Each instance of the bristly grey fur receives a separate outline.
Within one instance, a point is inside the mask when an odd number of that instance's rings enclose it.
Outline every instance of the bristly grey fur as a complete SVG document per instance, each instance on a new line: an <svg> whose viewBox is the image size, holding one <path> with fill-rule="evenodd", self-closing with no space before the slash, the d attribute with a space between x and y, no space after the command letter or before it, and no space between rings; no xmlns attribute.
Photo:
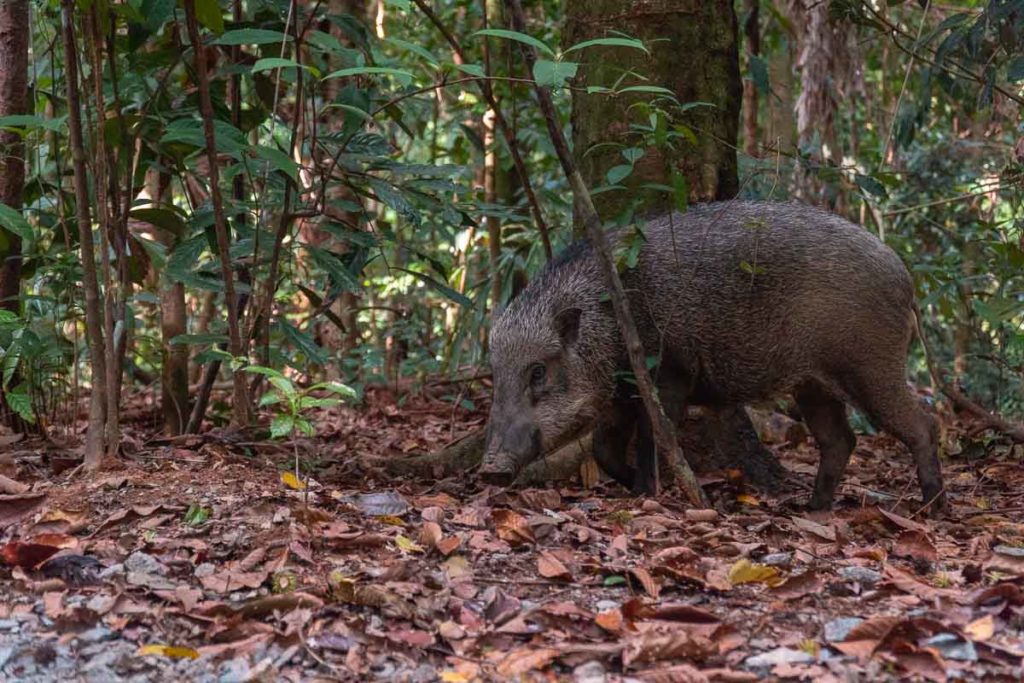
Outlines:
<svg viewBox="0 0 1024 683"><path fill-rule="evenodd" d="M688 402L743 404L794 391L808 402L851 401L866 411L875 424L904 440L927 471L934 456L933 426L905 385L905 358L913 333L913 283L898 256L867 230L825 211L798 203L734 201L692 206L687 213L658 216L641 227L645 238L636 267L621 274L647 354L659 357L659 385L673 384ZM543 448L555 447L601 417L613 398L616 371L627 368L623 345L598 264L589 244L575 243L545 268L493 322L490 343L495 392L491 431L500 437L502 423L520 422L525 412L539 429ZM524 403L524 371L539 360L550 363L560 377L542 395ZM580 309L578 339L566 346L553 325L560 311ZM821 421L843 445L850 440L831 406ZM612 239L620 242L629 231L619 231ZM491 439L493 449L506 441Z"/></svg>

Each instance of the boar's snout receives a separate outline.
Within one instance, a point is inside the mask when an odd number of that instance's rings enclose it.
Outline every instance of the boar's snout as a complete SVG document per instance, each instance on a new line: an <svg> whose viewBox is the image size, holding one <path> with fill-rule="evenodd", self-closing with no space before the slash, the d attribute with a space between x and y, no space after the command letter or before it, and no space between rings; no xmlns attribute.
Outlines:
<svg viewBox="0 0 1024 683"><path fill-rule="evenodd" d="M495 422L493 418L488 430L485 453L479 474L486 483L499 486L509 486L524 466L539 456L541 448L541 433L536 425L524 420L514 420L510 422Z"/></svg>

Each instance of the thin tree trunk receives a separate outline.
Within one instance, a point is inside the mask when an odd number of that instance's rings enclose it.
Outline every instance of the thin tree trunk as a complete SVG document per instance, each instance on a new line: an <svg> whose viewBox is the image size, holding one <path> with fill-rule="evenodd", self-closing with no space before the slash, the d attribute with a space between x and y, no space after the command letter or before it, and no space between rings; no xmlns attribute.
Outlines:
<svg viewBox="0 0 1024 683"><path fill-rule="evenodd" d="M484 201L493 207L497 199L496 185L497 175L497 154L495 130L495 110L489 107L482 120L484 149L483 183L484 193ZM491 281L491 305L495 308L501 304L502 283L499 265L501 254L501 223L496 216L489 214L484 218L488 236L489 254L489 266ZM485 25L485 29L489 27L492 16L500 15L500 4L494 0L481 0ZM485 38L483 42L484 70L487 77L492 76L492 64L490 46L490 40Z"/></svg>
<svg viewBox="0 0 1024 683"><path fill-rule="evenodd" d="M86 469L98 469L105 452L105 431L107 400L106 342L103 331L103 319L90 212L90 203L81 118L82 105L78 85L79 71L74 29L75 0L62 0L62 32L65 63L65 80L70 144L73 158L75 203L80 242L86 317L86 339L92 367L92 388L84 457Z"/></svg>
<svg viewBox="0 0 1024 683"><path fill-rule="evenodd" d="M687 463L677 443L674 425L667 416L661 404L645 362L645 354L612 252L609 240L583 179L577 168L564 136L551 95L550 89L534 84L550 137L562 168L568 178L576 207L581 216L586 234L597 255L609 287L609 291L637 388L651 423L652 434L658 454L659 467L655 468L655 491L660 491L659 470L669 474L671 483L678 484L692 504L706 507L707 501L694 474ZM522 32L526 30L524 13L519 0L506 0L513 29ZM535 47L523 44L520 48L532 73L536 60Z"/></svg>
<svg viewBox="0 0 1024 683"><path fill-rule="evenodd" d="M751 156L758 156L758 90L757 85L751 77L744 81L743 100L744 152ZM744 31L748 60L760 57L760 0L744 0L744 10L745 14Z"/></svg>
<svg viewBox="0 0 1024 683"><path fill-rule="evenodd" d="M229 339L229 352L236 358L246 355L240 331L239 303L236 297L233 272L230 253L230 240L219 183L219 173L214 130L214 112L209 90L206 49L201 42L195 12L195 0L184 0L187 29L194 54L194 67L200 98L200 103L209 169L209 183L214 216L215 229L221 268L221 275L224 283ZM233 426L246 427L250 421L250 408L248 394L248 386L242 373L233 370Z"/></svg>
<svg viewBox="0 0 1024 683"><path fill-rule="evenodd" d="M10 0L0 3L0 116L28 114L28 89L27 85L29 32L29 4L27 0ZM22 206L25 175L25 146L21 136L10 130L0 130L0 202L16 210ZM19 299L22 267L22 240L17 234L0 229L0 309L18 313L20 309ZM20 433L27 427L16 413L8 408L0 388L0 412L5 423Z"/></svg>

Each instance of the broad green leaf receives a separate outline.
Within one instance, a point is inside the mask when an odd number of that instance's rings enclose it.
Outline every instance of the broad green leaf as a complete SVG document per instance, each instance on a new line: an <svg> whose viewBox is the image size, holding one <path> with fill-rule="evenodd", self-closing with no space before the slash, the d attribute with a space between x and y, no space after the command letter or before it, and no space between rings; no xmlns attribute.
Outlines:
<svg viewBox="0 0 1024 683"><path fill-rule="evenodd" d="M299 63L291 59L276 57L264 58L260 59L252 66L251 73L255 74L260 72L283 68L302 68L310 71L310 67Z"/></svg>
<svg viewBox="0 0 1024 683"><path fill-rule="evenodd" d="M185 220L175 208L170 206L150 207L133 209L129 214L132 219L151 225L168 233L178 238L185 234L186 227Z"/></svg>
<svg viewBox="0 0 1024 683"><path fill-rule="evenodd" d="M310 387L308 391L323 390L340 395L346 398L353 399L357 397L356 391L352 388L339 382L324 382L316 384Z"/></svg>
<svg viewBox="0 0 1024 683"><path fill-rule="evenodd" d="M341 399L335 398L320 398L309 396L304 396L299 403L299 408L304 410L309 408L324 407L333 407L341 404L342 403Z"/></svg>
<svg viewBox="0 0 1024 683"><path fill-rule="evenodd" d="M166 128L164 134L160 140L161 144L181 143L201 149L206 147L204 127L198 119L190 117L174 120ZM226 121L217 119L213 122L216 151L238 156L249 146L245 134Z"/></svg>
<svg viewBox="0 0 1024 683"><path fill-rule="evenodd" d="M243 45L280 44L293 40L291 36L278 31L252 28L247 28L227 31L217 39L210 44L215 45L224 45L228 46Z"/></svg>
<svg viewBox="0 0 1024 683"><path fill-rule="evenodd" d="M31 242L35 236L31 226L20 212L0 202L0 226L6 230L21 237L21 239L27 242Z"/></svg>
<svg viewBox="0 0 1024 683"><path fill-rule="evenodd" d="M293 181L298 182L299 164L279 149L262 145L256 145L252 150L255 156L269 162L274 169L283 173L290 177Z"/></svg>
<svg viewBox="0 0 1024 683"><path fill-rule="evenodd" d="M284 395L288 397L293 397L298 393L294 383L282 376L277 377L273 376L269 376L268 378L271 384L276 388Z"/></svg>
<svg viewBox="0 0 1024 683"><path fill-rule="evenodd" d="M472 307L474 303L468 297L447 285L438 281L423 273L418 272L401 268L395 268L393 269L410 274L423 282L450 300L463 306Z"/></svg>
<svg viewBox="0 0 1024 683"><path fill-rule="evenodd" d="M609 184L615 185L626 179L633 172L633 166L629 164L623 164L614 166L608 170L606 177Z"/></svg>
<svg viewBox="0 0 1024 683"><path fill-rule="evenodd" d="M456 69L476 78L482 78L486 77L486 73L483 67L478 64L455 64Z"/></svg>
<svg viewBox="0 0 1024 683"><path fill-rule="evenodd" d="M195 0L195 11L198 22L213 32L219 35L224 32L224 27L223 14L218 0Z"/></svg>
<svg viewBox="0 0 1024 683"><path fill-rule="evenodd" d="M508 39L529 45L553 57L555 56L555 52L543 42L538 39L526 34L505 29L483 29L472 34L473 37L482 36Z"/></svg>
<svg viewBox="0 0 1024 683"><path fill-rule="evenodd" d="M66 116L55 118L46 118L35 115L11 115L0 117L0 128L9 128L18 129L22 128L30 130L38 128L42 128L55 131L60 130L65 126L66 120Z"/></svg>
<svg viewBox="0 0 1024 683"><path fill-rule="evenodd" d="M311 245L303 245L304 249L310 254L317 266L327 273L332 286L344 291L360 291L360 284L357 278L349 270L338 256L328 250Z"/></svg>
<svg viewBox="0 0 1024 683"><path fill-rule="evenodd" d="M178 335L172 338L169 343L173 345L203 345L227 343L228 339L227 335L208 333L206 334L186 334Z"/></svg>
<svg viewBox="0 0 1024 683"><path fill-rule="evenodd" d="M20 387L16 390L5 393L5 398L10 408L19 415L22 419L31 424L35 424L36 420L30 396L25 391L23 387Z"/></svg>
<svg viewBox="0 0 1024 683"><path fill-rule="evenodd" d="M860 174L856 174L855 179L856 184L864 191L872 195L883 198L887 196L887 192L885 186L875 178L869 175Z"/></svg>
<svg viewBox="0 0 1024 683"><path fill-rule="evenodd" d="M281 438L290 435L294 426L294 418L290 415L278 415L273 418L271 425L270 432L271 438Z"/></svg>
<svg viewBox="0 0 1024 683"><path fill-rule="evenodd" d="M613 47L624 47L638 49L644 52L649 52L647 48L642 41L635 39L610 37L608 38L603 38L588 40L575 44L564 51L564 54L594 46Z"/></svg>
<svg viewBox="0 0 1024 683"><path fill-rule="evenodd" d="M245 371L250 373L262 375L268 377L279 377L283 378L284 376L281 372L275 369L257 365L250 365L245 368Z"/></svg>
<svg viewBox="0 0 1024 683"><path fill-rule="evenodd" d="M538 85L545 87L560 87L565 81L575 77L578 69L578 64L574 62L568 62L545 60L537 60L534 65L533 72L533 76Z"/></svg>
<svg viewBox="0 0 1024 683"><path fill-rule="evenodd" d="M275 392L267 393L262 396L259 402L259 407L264 407L280 403L284 399L281 395Z"/></svg>
<svg viewBox="0 0 1024 683"><path fill-rule="evenodd" d="M364 75L390 75L410 81L413 79L413 74L407 71L385 67L361 66L342 69L330 73L323 78L323 80Z"/></svg>
<svg viewBox="0 0 1024 683"><path fill-rule="evenodd" d="M385 41L398 47L413 53L421 57L430 64L436 66L439 64L439 60L430 52L421 46L411 42L393 37L389 37Z"/></svg>
<svg viewBox="0 0 1024 683"><path fill-rule="evenodd" d="M675 97L675 93L671 90L665 87L648 85L636 85L615 90L616 93L621 94L634 93L657 94Z"/></svg>

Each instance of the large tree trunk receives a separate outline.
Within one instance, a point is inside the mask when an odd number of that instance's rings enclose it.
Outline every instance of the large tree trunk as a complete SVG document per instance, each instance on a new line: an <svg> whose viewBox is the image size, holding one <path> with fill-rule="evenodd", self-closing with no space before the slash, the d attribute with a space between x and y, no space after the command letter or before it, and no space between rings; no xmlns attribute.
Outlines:
<svg viewBox="0 0 1024 683"><path fill-rule="evenodd" d="M616 30L645 41L651 53L624 47L593 46L582 51L578 87L573 92L574 153L586 183L592 188L605 184L609 169L624 162L620 145L635 146L638 138L629 132L632 124L646 124L647 114L632 105L651 98L643 93L625 95L589 94L583 89L592 86L612 87L626 69L648 78L647 83L671 89L680 104L708 101L713 107L697 107L681 114L672 112L673 122L687 125L694 131L698 143L645 150L632 175L624 183L628 190L603 192L594 197L601 216L608 219L669 208L675 199L663 192L641 190L642 183L671 184L671 174L680 172L687 181L691 202L733 198L739 189L736 149L742 88L738 62L737 18L732 0L710 0L698 3L687 0L592 0L588 2L567 2L566 46L587 40L609 37ZM719 411L703 410L690 413L679 433L689 463L697 469L742 468L753 481L770 487L776 480L781 469L773 455L759 443L747 413L737 407Z"/></svg>
<svg viewBox="0 0 1024 683"><path fill-rule="evenodd" d="M29 6L27 0L8 0L0 3L0 116L27 114L27 86L29 33L28 26ZM0 202L14 209L21 208L25 174L25 147L21 135L9 130L0 130ZM22 262L22 242L18 235L0 228L0 309L18 313ZM0 388L0 409L4 422L21 432L25 426L16 413L8 409Z"/></svg>

